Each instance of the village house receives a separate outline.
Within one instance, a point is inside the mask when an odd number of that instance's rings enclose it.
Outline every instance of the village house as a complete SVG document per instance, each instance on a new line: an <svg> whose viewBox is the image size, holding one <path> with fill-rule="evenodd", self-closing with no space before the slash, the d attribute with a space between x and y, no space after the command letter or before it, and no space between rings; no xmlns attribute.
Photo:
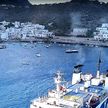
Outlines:
<svg viewBox="0 0 108 108"><path fill-rule="evenodd" d="M97 27L96 30L96 32L94 32L94 39L97 40L108 40L108 23L104 23L104 25L103 23L101 27Z"/></svg>

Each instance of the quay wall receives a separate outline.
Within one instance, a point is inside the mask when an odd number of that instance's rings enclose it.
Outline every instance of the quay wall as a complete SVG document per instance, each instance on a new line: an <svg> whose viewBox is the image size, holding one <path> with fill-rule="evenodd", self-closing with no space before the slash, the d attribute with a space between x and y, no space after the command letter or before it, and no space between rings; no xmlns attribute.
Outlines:
<svg viewBox="0 0 108 108"><path fill-rule="evenodd" d="M72 44L76 44L85 45L95 46L99 46L108 47L108 41L100 41L96 40L93 38L77 37L58 37L60 36L56 37L51 41L58 43Z"/></svg>
<svg viewBox="0 0 108 108"><path fill-rule="evenodd" d="M31 38L24 39L16 40L18 39L8 40L10 42L32 42L30 43L35 42L43 42L50 43L50 42L54 43L69 44L77 44L84 45L93 46L97 46L108 47L108 41L100 41L96 40L93 38L78 37L73 37L59 36L55 36L55 37L50 39L48 38L33 38L35 37Z"/></svg>

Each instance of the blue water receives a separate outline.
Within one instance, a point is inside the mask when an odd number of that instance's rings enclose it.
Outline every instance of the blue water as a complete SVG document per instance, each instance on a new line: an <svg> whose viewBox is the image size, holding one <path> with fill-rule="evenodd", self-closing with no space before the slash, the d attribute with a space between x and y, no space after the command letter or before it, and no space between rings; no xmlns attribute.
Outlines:
<svg viewBox="0 0 108 108"><path fill-rule="evenodd" d="M40 96L46 94L48 89L52 88L54 87L53 78L54 74L57 70L61 70L64 74L65 78L67 81L71 80L71 77L73 66L79 63L83 63L84 65L83 69L81 69L85 72L90 72L94 74L95 76L96 72L96 68L98 59L99 52L101 49L102 53L102 58L101 71L104 72L108 69L108 58L107 56L108 52L108 48L89 47L76 45L68 45L64 46L57 44L53 44L48 48L44 47L47 45L43 44L35 44L33 45L29 44L25 45L25 43L19 44L21 43L7 43L7 48L5 49L0 49L0 108L29 108L30 102L30 101L38 96ZM69 54L65 53L65 49L67 49L68 48L74 48L79 50L79 53L75 54ZM42 57L37 57L35 53L40 53Z"/></svg>

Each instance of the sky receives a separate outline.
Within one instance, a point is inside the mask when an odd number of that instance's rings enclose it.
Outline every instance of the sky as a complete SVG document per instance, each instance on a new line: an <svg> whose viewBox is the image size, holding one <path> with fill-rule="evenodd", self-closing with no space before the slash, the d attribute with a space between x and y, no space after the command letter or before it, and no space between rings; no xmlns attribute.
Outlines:
<svg viewBox="0 0 108 108"><path fill-rule="evenodd" d="M37 4L37 5L42 4L49 4L58 3L62 3L72 1L70 0L29 0L30 3L34 5ZM98 0L98 1L107 3L108 1L108 0Z"/></svg>
<svg viewBox="0 0 108 108"><path fill-rule="evenodd" d="M101 2L107 3L108 1L108 0L98 0Z"/></svg>
<svg viewBox="0 0 108 108"><path fill-rule="evenodd" d="M30 3L34 5L37 4L37 5L40 4L49 4L58 3L62 3L72 1L70 0L29 0Z"/></svg>

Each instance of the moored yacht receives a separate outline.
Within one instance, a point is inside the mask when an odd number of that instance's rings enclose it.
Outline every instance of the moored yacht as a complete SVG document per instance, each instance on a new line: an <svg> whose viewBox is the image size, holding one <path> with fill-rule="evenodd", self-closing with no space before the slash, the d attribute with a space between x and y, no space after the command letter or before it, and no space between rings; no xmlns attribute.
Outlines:
<svg viewBox="0 0 108 108"><path fill-rule="evenodd" d="M68 49L64 52L69 53L78 53L78 50L72 49Z"/></svg>

